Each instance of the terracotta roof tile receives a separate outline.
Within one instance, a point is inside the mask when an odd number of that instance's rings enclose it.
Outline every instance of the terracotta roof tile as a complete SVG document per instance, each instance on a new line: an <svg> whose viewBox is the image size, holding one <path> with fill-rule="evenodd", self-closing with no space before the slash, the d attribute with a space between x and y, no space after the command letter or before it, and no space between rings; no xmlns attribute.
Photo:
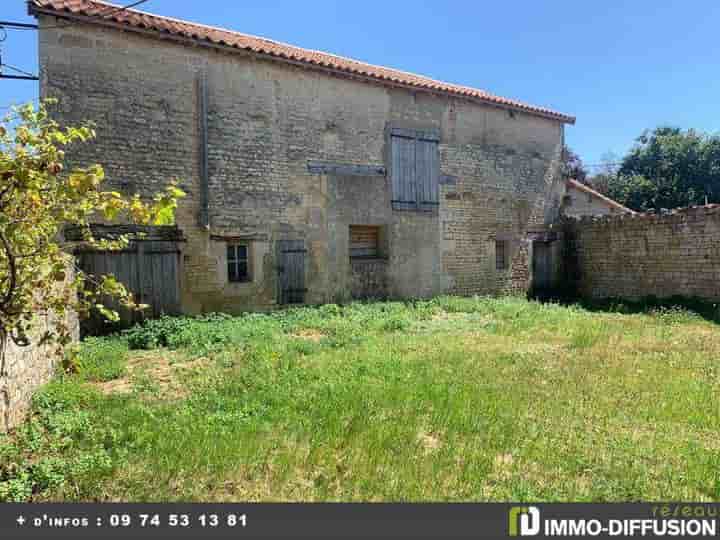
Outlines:
<svg viewBox="0 0 720 540"><path fill-rule="evenodd" d="M568 123L575 123L575 117L548 109L497 96L481 90L439 81L418 75L380 66L373 65L327 53L296 47L271 40L227 30L151 14L131 9L121 10L119 6L96 0L29 0L30 12L61 16L93 17L127 26L164 33L254 52L313 66L318 66L374 79L381 83L395 83L442 93L467 97L494 105L516 109Z"/></svg>

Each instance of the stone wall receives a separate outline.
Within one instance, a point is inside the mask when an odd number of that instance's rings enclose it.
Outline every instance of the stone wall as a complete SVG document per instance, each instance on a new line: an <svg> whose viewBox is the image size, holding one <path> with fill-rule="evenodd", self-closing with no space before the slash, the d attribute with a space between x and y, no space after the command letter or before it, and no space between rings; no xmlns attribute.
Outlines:
<svg viewBox="0 0 720 540"><path fill-rule="evenodd" d="M30 345L22 347L15 344L11 339L7 340L4 350L0 350L0 433L8 431L21 423L30 407L32 395L40 386L48 382L54 374L59 357L56 351L57 345L38 345L39 338L48 330L53 328L53 316L49 315L37 316L37 324L33 331L32 341ZM79 337L78 322L76 316L70 315L67 322L75 340Z"/></svg>
<svg viewBox="0 0 720 540"><path fill-rule="evenodd" d="M245 54L184 45L147 36L77 23L59 28L53 19L40 17L40 49L41 94L60 99L58 118L63 122L96 121L98 140L75 151L71 157L77 163L99 162L105 166L110 185L125 192L151 193L172 178L179 178L188 196L180 202L177 220L187 239L182 256L182 305L187 313L273 308L277 295L276 240L303 239L307 249L306 302L320 303L349 297L352 277L347 244L349 225L378 225L388 231L387 294L396 297L426 297L442 293L493 294L505 291L524 292L530 284L527 232L554 221L565 189L558 173L564 126L558 121L463 100L358 81ZM386 165L388 127L440 130L440 207L432 212L391 211L389 180L384 172L357 174L319 173L308 168L310 160L369 166L369 170L382 171ZM200 78L207 81L207 130L209 227L198 224L203 204L200 164ZM251 256L251 282L228 283L225 257L227 241L247 242ZM499 272L495 267L495 237L499 234L512 237L511 269Z"/></svg>
<svg viewBox="0 0 720 540"><path fill-rule="evenodd" d="M569 258L566 269L566 276L575 283L581 296L589 298L618 298L637 299L650 296L664 298L672 296L697 297L712 301L720 301L720 205L711 205L678 210L666 215L650 215L646 214L614 216L566 221L564 235Z"/></svg>
<svg viewBox="0 0 720 540"><path fill-rule="evenodd" d="M351 275L350 292L353 299L382 299L388 296L387 279L387 261L380 259L370 259L356 258L351 260Z"/></svg>

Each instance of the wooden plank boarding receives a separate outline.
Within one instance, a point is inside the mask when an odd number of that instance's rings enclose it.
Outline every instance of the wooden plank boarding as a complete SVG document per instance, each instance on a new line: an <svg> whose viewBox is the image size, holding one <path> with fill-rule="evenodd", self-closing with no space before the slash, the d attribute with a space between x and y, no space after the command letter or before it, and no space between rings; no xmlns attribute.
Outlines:
<svg viewBox="0 0 720 540"><path fill-rule="evenodd" d="M89 275L101 276L111 274L131 292L138 303L148 304L148 308L141 312L128 310L122 307L112 298L104 298L103 303L118 311L123 325L129 325L151 317L158 317L164 314L179 314L181 309L179 278L179 258L180 252L176 241L150 241L142 240L131 242L127 248L121 251L93 251L84 249L77 254L79 267ZM93 333L103 330L107 324L96 318L88 322L86 328Z"/></svg>
<svg viewBox="0 0 720 540"><path fill-rule="evenodd" d="M304 240L278 240L277 245L278 297L278 303L282 305L293 304L301 304L305 302L305 294L307 290L305 287L305 255L307 251L304 245Z"/></svg>
<svg viewBox="0 0 720 540"><path fill-rule="evenodd" d="M379 226L350 225L349 229L350 241L350 257L377 257L379 250Z"/></svg>
<svg viewBox="0 0 720 540"><path fill-rule="evenodd" d="M532 266L533 288L538 291L544 291L550 288L552 283L551 279L552 273L552 260L550 243L535 241L532 245L533 254L532 259L533 268Z"/></svg>
<svg viewBox="0 0 720 540"><path fill-rule="evenodd" d="M338 163L332 162L308 161L307 166L309 172L313 174L319 174L345 176L386 176L386 170L383 165L365 165Z"/></svg>

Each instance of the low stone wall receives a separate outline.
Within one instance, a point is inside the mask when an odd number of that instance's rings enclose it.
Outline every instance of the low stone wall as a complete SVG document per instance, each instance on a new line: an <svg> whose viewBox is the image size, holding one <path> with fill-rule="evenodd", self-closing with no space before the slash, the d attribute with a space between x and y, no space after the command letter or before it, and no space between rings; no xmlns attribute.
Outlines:
<svg viewBox="0 0 720 540"><path fill-rule="evenodd" d="M573 284L580 296L587 298L618 298L637 299L650 296L665 298L673 296L696 297L711 301L720 300L720 205L708 205L677 210L663 215L648 214L609 216L564 221L563 228L565 247L563 258L566 282Z"/></svg>
<svg viewBox="0 0 720 540"><path fill-rule="evenodd" d="M54 319L52 315L38 316L38 323L33 332L33 338L30 345L22 347L17 345L9 338L0 354L0 433L6 432L20 424L25 417L29 409L33 393L42 385L48 382L54 374L57 364L60 359L56 351L57 345L49 344L39 345L40 337L54 326ZM77 317L72 314L67 321L76 341L79 337L79 327Z"/></svg>

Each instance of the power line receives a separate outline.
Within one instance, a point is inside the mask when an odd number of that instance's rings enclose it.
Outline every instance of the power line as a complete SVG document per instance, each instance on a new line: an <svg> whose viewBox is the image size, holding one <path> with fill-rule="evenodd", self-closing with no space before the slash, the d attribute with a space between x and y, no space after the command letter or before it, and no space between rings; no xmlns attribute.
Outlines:
<svg viewBox="0 0 720 540"><path fill-rule="evenodd" d="M15 30L35 30L39 27L35 24L19 23L8 21L0 21L0 27Z"/></svg>
<svg viewBox="0 0 720 540"><path fill-rule="evenodd" d="M34 76L20 75L12 75L0 74L0 79L22 80L31 80L35 81L39 80L38 77Z"/></svg>
<svg viewBox="0 0 720 540"><path fill-rule="evenodd" d="M624 163L622 162L606 162L608 163L588 164L583 163L582 166L586 168L594 168L611 167L620 166Z"/></svg>
<svg viewBox="0 0 720 540"><path fill-rule="evenodd" d="M0 79L29 80L39 80L37 76L21 69L2 62L2 57L0 54ZM9 21L0 21L0 43L6 41L7 37L7 30L38 30L38 25L34 24L20 23ZM124 6L115 6L109 5L103 10L96 14L96 17L103 19L126 10L131 9L150 0L138 0ZM73 24L74 21L70 20L65 24L61 24L43 27L42 30L58 28L65 28ZM20 75L10 75L2 73L2 67L6 67Z"/></svg>
<svg viewBox="0 0 720 540"><path fill-rule="evenodd" d="M36 77L34 74L30 73L18 68L8 64L4 64L0 63L0 70L4 67L6 67L18 73L31 77Z"/></svg>

